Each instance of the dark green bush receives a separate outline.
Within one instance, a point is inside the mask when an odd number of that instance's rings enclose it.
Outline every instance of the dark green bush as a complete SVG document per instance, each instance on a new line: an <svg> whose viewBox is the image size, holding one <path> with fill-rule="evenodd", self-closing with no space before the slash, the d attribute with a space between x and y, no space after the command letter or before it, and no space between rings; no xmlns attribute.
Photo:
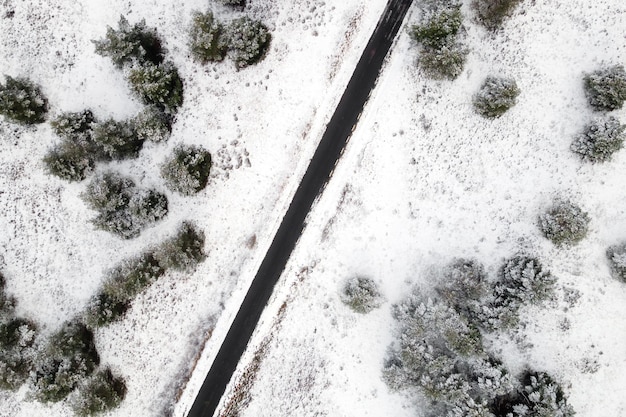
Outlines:
<svg viewBox="0 0 626 417"><path fill-rule="evenodd" d="M117 31L110 27L107 28L107 34L103 39L94 41L96 53L105 57L109 57L118 68L122 68L126 64L138 64L142 65L148 63L158 65L162 63L164 59L164 52L161 41L155 28L148 28L143 20L131 26L124 16L120 16Z"/></svg>
<svg viewBox="0 0 626 417"><path fill-rule="evenodd" d="M498 118L516 104L516 99L520 92L515 81L512 79L492 76L488 76L481 87L479 91L473 98L473 105L476 112L482 116L488 118Z"/></svg>
<svg viewBox="0 0 626 417"><path fill-rule="evenodd" d="M463 46L457 43L451 43L439 49L424 48L421 52L419 57L418 62L423 72L429 77L438 80L454 80L462 73L468 52Z"/></svg>
<svg viewBox="0 0 626 417"><path fill-rule="evenodd" d="M99 175L92 180L82 195L83 200L93 209L99 212L92 222L97 228L108 231L126 239L137 237L144 228L161 219L167 214L168 209L166 196L153 190L137 189L131 179L122 177L118 174L109 172Z"/></svg>
<svg viewBox="0 0 626 417"><path fill-rule="evenodd" d="M5 85L0 84L0 113L10 120L19 124L30 125L44 122L48 109L48 103L40 88L29 80L24 78L13 78L7 75Z"/></svg>
<svg viewBox="0 0 626 417"><path fill-rule="evenodd" d="M571 150L580 156L583 161L588 161L593 163L609 161L614 154L621 149L626 138L625 132L626 126L623 125L615 118L611 116L607 118L595 120L585 127L584 131L576 137L571 146Z"/></svg>
<svg viewBox="0 0 626 417"><path fill-rule="evenodd" d="M159 65L147 64L133 68L129 73L128 79L130 83L131 88L144 103L174 114L183 102L183 84L176 67L170 61Z"/></svg>
<svg viewBox="0 0 626 417"><path fill-rule="evenodd" d="M243 68L258 62L264 57L269 48L271 41L271 35L268 29L262 22L254 20L246 16L232 20L227 28L227 34L229 49L229 54L235 63L237 68Z"/></svg>
<svg viewBox="0 0 626 417"><path fill-rule="evenodd" d="M139 293L154 282L164 274L165 270L159 263L153 253L147 252L135 258L125 260L107 273L107 278L103 288L103 292L118 300L131 300L136 297Z"/></svg>
<svg viewBox="0 0 626 417"><path fill-rule="evenodd" d="M91 298L83 314L83 317L85 324L92 328L107 326L108 324L121 319L130 307L130 300L125 298L121 300L116 297L109 294L103 290L101 290Z"/></svg>
<svg viewBox="0 0 626 417"><path fill-rule="evenodd" d="M110 119L95 125L93 133L94 148L93 151L97 160L120 160L136 158L143 145L143 140L138 137L134 124L130 121L118 121Z"/></svg>
<svg viewBox="0 0 626 417"><path fill-rule="evenodd" d="M626 283L626 242L608 248L606 253L612 273L614 277Z"/></svg>
<svg viewBox="0 0 626 417"><path fill-rule="evenodd" d="M86 147L91 146L92 140L93 128L96 122L95 116L93 115L92 111L88 109L80 112L67 112L60 115L50 122L52 129L60 138Z"/></svg>
<svg viewBox="0 0 626 417"><path fill-rule="evenodd" d="M71 142L62 142L62 143L50 149L44 157L43 161L49 173L67 181L83 181L89 173L95 168L95 161L92 154L89 153L88 150L81 146Z"/></svg>
<svg viewBox="0 0 626 417"><path fill-rule="evenodd" d="M194 11L193 20L189 35L189 44L191 53L194 60L200 63L205 64L209 62L222 61L226 54L228 47L228 43L225 37L224 26L215 19L212 12L202 13Z"/></svg>
<svg viewBox="0 0 626 417"><path fill-rule="evenodd" d="M153 106L149 106L137 115L132 121L137 137L141 141L149 141L157 143L167 141L171 133L173 120L171 115Z"/></svg>
<svg viewBox="0 0 626 417"><path fill-rule="evenodd" d="M544 236L557 245L573 245L581 241L587 235L590 219L587 213L582 210L579 206L569 201L556 200L553 204L547 211L539 216L539 226Z"/></svg>
<svg viewBox="0 0 626 417"><path fill-rule="evenodd" d="M621 109L626 98L626 72L621 64L616 66L607 67L593 72L589 74L585 74L583 78L585 93L589 103L594 110L601 111L609 111Z"/></svg>
<svg viewBox="0 0 626 417"><path fill-rule="evenodd" d="M187 222L183 222L179 228L175 236L163 242L155 251L155 256L161 266L166 269L187 270L192 270L196 265L204 260L206 256L203 250L205 239L204 233L196 228L192 223Z"/></svg>
<svg viewBox="0 0 626 417"><path fill-rule="evenodd" d="M10 315L2 317L2 322L0 322L0 389L16 390L27 380L33 365L32 360L34 352L33 346L37 331L37 326L30 320L19 318Z"/></svg>
<svg viewBox="0 0 626 417"><path fill-rule="evenodd" d="M245 6L246 0L219 0L219 2L227 6L244 8L243 7Z"/></svg>
<svg viewBox="0 0 626 417"><path fill-rule="evenodd" d="M494 31L500 28L506 18L510 17L515 9L522 0L473 0L472 6L476 13L477 19L482 24L488 29Z"/></svg>
<svg viewBox="0 0 626 417"><path fill-rule="evenodd" d="M433 16L422 25L413 25L410 31L412 39L428 48L440 49L448 44L450 39L455 37L462 25L462 16L459 7L449 9L445 9L440 13Z"/></svg>
<svg viewBox="0 0 626 417"><path fill-rule="evenodd" d="M212 166L210 153L205 149L200 146L180 145L174 149L173 154L164 163L161 167L161 174L165 181L166 185L170 190L178 192L184 195L192 195L199 192L206 187L208 180L211 167Z"/></svg>
<svg viewBox="0 0 626 417"><path fill-rule="evenodd" d="M57 333L53 334L38 359L34 371L29 375L34 398L43 402L57 402L62 400L74 390L80 381L91 374L99 364L100 359L94 344L93 333L83 323L76 321L71 321L65 323Z"/></svg>
<svg viewBox="0 0 626 417"><path fill-rule="evenodd" d="M111 410L118 407L124 399L126 392L126 385L122 378L114 376L108 367L95 373L82 384L78 387L78 395L73 398L70 405L75 414L82 417L91 416Z"/></svg>
<svg viewBox="0 0 626 417"><path fill-rule="evenodd" d="M383 298L379 288L375 281L371 278L360 276L354 276L346 281L342 289L341 296L342 301L355 312L363 314L368 313L381 305Z"/></svg>

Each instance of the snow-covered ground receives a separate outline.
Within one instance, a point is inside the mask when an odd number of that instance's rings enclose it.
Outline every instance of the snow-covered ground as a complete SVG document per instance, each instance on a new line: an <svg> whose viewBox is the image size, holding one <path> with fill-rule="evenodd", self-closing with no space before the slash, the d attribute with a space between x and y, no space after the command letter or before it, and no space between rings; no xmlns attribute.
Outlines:
<svg viewBox="0 0 626 417"><path fill-rule="evenodd" d="M186 44L192 11L213 7L223 21L240 15L207 1L159 2L152 0L77 1L73 0L6 0L0 7L0 74L28 77L41 86L50 103L50 115L91 108L99 119L131 117L142 108L132 97L123 75L108 60L95 54L91 40L103 37L107 25L115 27L121 13L132 23L145 18L147 25L157 27L171 58L177 66L185 83L185 98L168 144L146 144L138 159L98 166L98 170L114 169L134 178L140 186L155 188L169 195L169 216L131 241L123 241L107 232L95 231L88 220L94 216L79 197L87 182L72 185L46 174L41 159L56 140L48 124L26 129L0 119L0 224L1 270L7 281L7 291L17 298L19 315L31 317L47 335L81 311L98 288L108 268L171 235L182 220L192 220L206 233L208 258L193 274L169 273L137 298L125 319L96 333L96 343L103 363L125 378L128 390L125 401L111 416L159 416L171 407L196 361L199 365L175 413L181 413L189 405L277 227L313 151L386 2L380 0L366 2L305 0L277 2L249 0L246 13L270 26L273 38L268 56L258 65L237 72L230 61L204 66L191 62ZM167 192L157 168L176 143L201 144L213 153L214 165L210 184L199 196L183 197ZM0 392L0 416L66 416L72 414L64 402L50 406L28 401L26 385L18 393Z"/></svg>
<svg viewBox="0 0 626 417"><path fill-rule="evenodd" d="M619 151L610 163L587 165L568 149L573 138L594 115L583 94L582 75L606 64L626 64L626 5L622 0L526 1L498 34L490 35L471 21L472 11L465 5L466 45L471 49L465 71L454 83L425 80L415 68L416 53L406 33L400 37L378 85L326 191L312 211L306 229L238 372L241 376L262 343L265 347L254 363L258 371L237 384L251 389L242 416L407 416L421 415L411 398L390 391L381 379L382 362L395 331L390 305L401 300L414 285L429 285L432 273L456 257L478 258L493 276L503 259L523 249L536 254L558 279L558 285L581 293L576 303L564 299L527 311L526 342L533 346L524 351L501 340L493 348L502 350L505 362L515 369L527 364L538 370L546 370L561 382L577 415L585 417L626 415L626 326L622 325L626 309L626 285L611 278L604 250L626 238L626 150ZM588 237L575 247L559 249L543 237L537 227L537 217L557 195L577 201L592 218ZM473 112L470 100L488 74L513 76L521 90L517 105L498 120L485 120ZM358 274L369 276L379 282L387 301L381 308L366 315L357 314L341 303L339 293L343 280ZM626 108L612 114L626 123ZM416 9L408 22L417 19Z"/></svg>

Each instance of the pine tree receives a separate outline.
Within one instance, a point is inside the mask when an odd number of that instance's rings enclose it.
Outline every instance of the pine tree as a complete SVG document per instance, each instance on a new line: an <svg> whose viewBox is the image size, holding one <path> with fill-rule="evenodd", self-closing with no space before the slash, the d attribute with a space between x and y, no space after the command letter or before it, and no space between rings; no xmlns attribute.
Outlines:
<svg viewBox="0 0 626 417"><path fill-rule="evenodd" d="M583 79L585 92L589 103L594 110L601 111L609 111L621 109L626 98L626 72L622 64L600 69L589 74L585 74Z"/></svg>
<svg viewBox="0 0 626 417"><path fill-rule="evenodd" d="M243 68L259 61L263 58L269 48L271 40L271 35L268 28L262 22L254 20L246 16L236 19L231 22L227 28L227 35L229 47L229 53L237 68Z"/></svg>
<svg viewBox="0 0 626 417"><path fill-rule="evenodd" d="M381 293L379 287L374 280L368 277L360 276L354 276L346 281L343 287L341 295L341 300L353 310L356 312L363 314L368 313L377 308L382 304L383 298Z"/></svg>
<svg viewBox="0 0 626 417"><path fill-rule="evenodd" d="M608 259L612 274L618 279L626 283L626 242L607 248L606 255Z"/></svg>
<svg viewBox="0 0 626 417"><path fill-rule="evenodd" d="M505 19L511 16L515 9L521 2L523 0L473 0L472 6L476 13L477 20L481 23L488 29L494 31L501 27Z"/></svg>
<svg viewBox="0 0 626 417"><path fill-rule="evenodd" d="M226 54L228 47L228 43L225 37L223 25L215 19L212 12L203 13L195 12L192 18L192 24L189 35L189 44L192 56L194 60L200 63L205 64L209 62L222 61Z"/></svg>
<svg viewBox="0 0 626 417"><path fill-rule="evenodd" d="M143 142L145 141L149 141L157 143L167 141L171 133L173 120L172 115L165 112L154 106L148 106L135 117L131 121L138 139Z"/></svg>
<svg viewBox="0 0 626 417"><path fill-rule="evenodd" d="M497 118L501 116L508 110L516 104L516 99L520 92L515 81L512 79L492 76L488 76L481 87L479 91L473 98L473 105L476 112L482 116L488 118Z"/></svg>
<svg viewBox="0 0 626 417"><path fill-rule="evenodd" d="M188 196L198 193L206 187L208 180L212 163L211 156L209 152L201 146L185 145L179 145L174 150L172 156L167 159L161 167L161 174L165 181L166 186L171 190Z"/></svg>
<svg viewBox="0 0 626 417"><path fill-rule="evenodd" d="M123 400L126 394L126 386L124 380L119 377L115 377L110 369L106 368L95 373L79 386L78 391L78 395L73 398L70 404L72 409L76 415L83 417L90 416L108 411L118 407Z"/></svg>
<svg viewBox="0 0 626 417"><path fill-rule="evenodd" d="M179 228L175 236L164 241L155 251L154 255L158 261L160 266L166 269L171 269L186 271L190 271L194 269L198 263L202 262L206 257L204 252L205 236L203 232L190 222L183 222Z"/></svg>
<svg viewBox="0 0 626 417"><path fill-rule="evenodd" d="M4 85L0 84L0 114L4 115L9 120L20 124L27 125L44 123L48 109L48 102L46 98L39 87L27 79L23 78L13 78L7 75L6 80Z"/></svg>
<svg viewBox="0 0 626 417"><path fill-rule="evenodd" d="M580 207L572 202L563 200L556 200L550 208L544 213L539 216L539 226L544 236L558 246L578 244L587 234L590 219L587 213L583 211Z"/></svg>
<svg viewBox="0 0 626 417"><path fill-rule="evenodd" d="M597 119L585 127L584 131L576 137L571 146L571 150L580 156L583 161L588 161L593 163L604 162L610 160L614 154L621 149L626 138L626 126L621 124L615 117L610 116L607 118Z"/></svg>
<svg viewBox="0 0 626 417"><path fill-rule="evenodd" d="M149 63L131 69L128 76L131 88L143 102L144 104L152 106L172 114L176 113L177 109L182 105L183 99L183 84L176 67L170 62L167 62L157 65Z"/></svg>

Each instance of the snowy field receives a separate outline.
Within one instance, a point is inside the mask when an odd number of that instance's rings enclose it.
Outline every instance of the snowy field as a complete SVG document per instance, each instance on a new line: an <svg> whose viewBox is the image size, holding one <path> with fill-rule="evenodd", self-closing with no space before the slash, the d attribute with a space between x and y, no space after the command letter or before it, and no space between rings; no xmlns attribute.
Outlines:
<svg viewBox="0 0 626 417"><path fill-rule="evenodd" d="M176 64L185 83L185 97L168 144L146 144L137 160L98 165L98 170L113 169L132 177L138 185L165 192L169 200L169 215L135 239L126 242L106 232L94 230L89 220L95 216L79 197L87 181L70 184L46 174L41 158L57 141L48 124L25 128L0 120L0 248L0 268L7 281L7 291L17 299L17 314L37 321L44 335L52 333L64 322L83 310L90 296L96 292L109 268L172 235L182 220L192 220L207 234L207 260L192 274L169 272L135 300L125 319L96 332L96 344L103 363L125 379L128 390L125 401L110 416L159 416L169 414L196 363L198 367L174 413L181 414L194 396L293 194L336 103L386 2L379 0L367 2L306 0L278 2L249 0L245 13L269 26L273 37L267 57L258 65L237 72L231 61L203 66L191 61L186 41L192 11L213 8L220 19L227 20L242 15L205 0L192 0L181 2L133 1L7 0L0 5L0 74L27 77L40 85L50 104L50 116L91 108L98 119L131 117L142 108L132 96L122 73L107 59L96 55L91 40L103 37L107 26L115 27L122 13L132 24L144 18L148 26L157 27L168 51L166 56ZM197 196L187 198L167 192L158 173L158 166L178 143L200 144L212 152L214 163L209 186ZM0 392L0 415L15 417L72 415L65 402L48 406L29 401L27 385L16 393Z"/></svg>
<svg viewBox="0 0 626 417"><path fill-rule="evenodd" d="M467 32L465 43L471 50L465 70L455 82L427 81L415 68L416 51L406 32L400 37L357 129L322 198L313 209L305 231L238 372L237 392L247 391L226 401L230 410L241 408L240 416L421 416L420 405L406 395L391 392L382 380L381 368L396 325L390 314L391 305L400 301L415 286L430 287L435 272L456 257L477 258L493 277L503 260L521 251L534 252L558 279L558 285L580 295L576 302L561 292L556 301L525 311L524 343L533 346L525 350L502 337L493 345L513 371L528 365L551 374L561 383L578 417L626 416L626 325L626 286L610 276L605 249L626 239L626 151L619 151L610 162L595 165L584 163L568 149L573 138L594 115L583 93L582 76L606 64L626 64L626 5L622 0L574 1L539 0L524 2L500 32L492 36L471 20L472 12L466 3L463 10ZM536 218L558 195L578 202L591 217L590 232L579 245L559 249L541 235ZM474 113L470 99L489 74L513 77L521 90L517 105L498 120L486 120ZM356 314L340 301L340 288L347 278L358 274L373 277L380 285L387 302L367 315ZM626 123L626 108L611 114ZM418 20L415 7L408 23Z"/></svg>

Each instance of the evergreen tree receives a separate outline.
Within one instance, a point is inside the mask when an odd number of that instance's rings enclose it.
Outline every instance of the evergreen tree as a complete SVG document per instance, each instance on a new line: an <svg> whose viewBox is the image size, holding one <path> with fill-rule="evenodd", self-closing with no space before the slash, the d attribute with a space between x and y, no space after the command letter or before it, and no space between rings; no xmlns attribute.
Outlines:
<svg viewBox="0 0 626 417"><path fill-rule="evenodd" d="M124 16L120 16L117 31L108 26L106 36L102 39L94 41L96 53L105 57L109 57L118 68L122 68L124 65L135 64L143 65L147 63L158 65L162 63L164 58L164 51L162 47L162 43L155 28L148 28L144 20L131 26Z"/></svg>
<svg viewBox="0 0 626 417"><path fill-rule="evenodd" d="M228 43L224 35L224 26L215 19L212 12L202 13L196 11L193 15L193 20L189 35L189 44L192 56L195 61L204 64L215 61L222 61L226 54L228 47Z"/></svg>
<svg viewBox="0 0 626 417"><path fill-rule="evenodd" d="M113 409L118 407L124 399L126 392L126 386L124 380L119 377L115 377L108 367L95 373L78 387L78 394L72 400L70 404L72 409L76 415L83 417L99 414Z"/></svg>
<svg viewBox="0 0 626 417"><path fill-rule="evenodd" d="M601 111L609 111L621 109L626 98L626 71L621 64L601 69L585 75L583 79L585 92L589 103L594 110Z"/></svg>
<svg viewBox="0 0 626 417"><path fill-rule="evenodd" d="M623 243L619 244L611 247L607 250L606 255L609 261L611 271L616 278L626 283L626 242Z"/></svg>
<svg viewBox="0 0 626 417"><path fill-rule="evenodd" d="M447 304L455 309L459 313L468 319L472 318L481 307L482 301L487 293L487 277L483 265L473 259L462 259L454 259L444 270L442 282L436 288L436 292Z"/></svg>
<svg viewBox="0 0 626 417"><path fill-rule="evenodd" d="M143 141L138 136L135 127L131 121L118 121L110 119L95 125L93 133L94 144L93 149L95 156L98 160L120 160L136 158L143 145Z"/></svg>
<svg viewBox="0 0 626 417"><path fill-rule="evenodd" d="M602 119L597 119L585 127L584 131L576 137L571 146L571 150L580 156L583 161L588 161L593 163L609 161L614 154L621 149L626 138L625 130L626 126L622 125L616 118L609 116L608 118Z"/></svg>
<svg viewBox="0 0 626 417"><path fill-rule="evenodd" d="M262 22L254 20L246 16L236 19L231 22L227 28L227 35L229 46L229 53L237 68L242 68L253 64L261 60L269 48L271 40L271 35L268 28Z"/></svg>
<svg viewBox="0 0 626 417"><path fill-rule="evenodd" d="M472 6L476 13L477 20L481 23L488 29L494 31L501 27L505 19L511 16L515 9L521 2L523 0L473 0Z"/></svg>
<svg viewBox="0 0 626 417"><path fill-rule="evenodd" d="M173 116L153 106L148 106L135 117L131 122L134 127L137 137L141 142L148 141L157 143L167 141L171 133L173 120Z"/></svg>
<svg viewBox="0 0 626 417"><path fill-rule="evenodd" d="M205 234L190 222L183 222L177 231L176 235L162 243L155 251L155 256L158 261L160 266L166 269L171 269L187 271L193 270L197 264L203 261L206 257L203 249L205 242Z"/></svg>
<svg viewBox="0 0 626 417"><path fill-rule="evenodd" d="M368 313L381 305L383 300L379 287L374 280L368 277L358 276L354 276L346 281L342 289L341 298L342 301L353 310L358 313L364 314Z"/></svg>
<svg viewBox="0 0 626 417"><path fill-rule="evenodd" d="M183 102L183 84L176 67L170 62L166 62L158 65L147 63L141 66L138 66L130 70L128 78L131 88L145 104L173 114Z"/></svg>
<svg viewBox="0 0 626 417"><path fill-rule="evenodd" d="M516 99L520 92L515 81L512 79L492 76L488 76L481 87L479 91L473 98L473 105L476 112L482 116L488 118L497 118L501 116L508 110L516 104Z"/></svg>
<svg viewBox="0 0 626 417"><path fill-rule="evenodd" d="M178 192L184 195L192 195L199 192L206 187L208 181L210 170L212 165L210 152L200 146L179 145L175 148L172 156L168 158L161 167L161 174L165 181L166 185L170 190Z"/></svg>
<svg viewBox="0 0 626 417"><path fill-rule="evenodd" d="M587 235L590 219L587 213L582 210L579 206L569 201L556 200L553 204L547 211L539 216L539 226L544 236L550 240L555 244L560 246L565 245L573 245L578 243Z"/></svg>
<svg viewBox="0 0 626 417"><path fill-rule="evenodd" d="M433 15L422 25L413 25L410 31L411 38L425 47L436 49L440 49L448 44L450 39L455 37L459 31L462 25L462 17L459 6L448 9L446 8L442 11Z"/></svg>
<svg viewBox="0 0 626 417"><path fill-rule="evenodd" d="M13 78L7 75L6 80L4 85L0 84L0 114L4 115L8 120L21 124L28 125L44 123L48 109L48 102L46 98L39 87L27 79L23 78Z"/></svg>

